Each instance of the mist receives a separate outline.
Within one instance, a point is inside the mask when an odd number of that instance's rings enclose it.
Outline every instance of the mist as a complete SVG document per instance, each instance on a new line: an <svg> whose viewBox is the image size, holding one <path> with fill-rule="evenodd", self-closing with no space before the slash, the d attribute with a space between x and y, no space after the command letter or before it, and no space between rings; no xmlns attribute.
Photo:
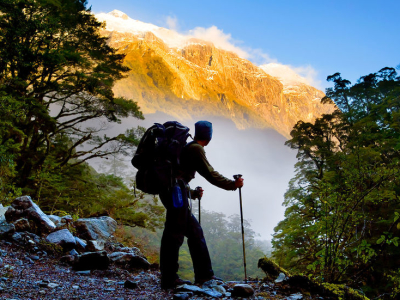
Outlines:
<svg viewBox="0 0 400 300"><path fill-rule="evenodd" d="M260 235L257 239L270 240L274 228L283 218L285 209L282 205L289 181L294 175L294 165L296 161L296 152L283 144L287 139L272 129L253 129L239 130L232 121L224 118L205 117L201 120L207 120L213 123L213 137L209 145L205 147L207 157L214 169L230 179L235 174L242 174L244 179L244 186L242 190L243 212L244 218L248 220L255 232ZM228 191L217 188L209 183L197 173L195 178L190 183L191 189L200 186L204 188L204 195L201 201L201 209L223 213L228 216L234 214L240 214L239 191ZM168 115L161 113L145 115L145 120L139 120L132 118L123 119L121 125L116 125L106 131L107 134L116 134L121 133L128 129L139 125L148 128L156 122L161 123L175 119ZM178 121L190 128L190 132L194 137L194 123L200 119ZM130 164L131 157L128 157L126 163L133 173L135 169ZM98 169L99 161L92 164ZM196 200L193 205L198 206ZM189 136L188 142L192 140Z"/></svg>

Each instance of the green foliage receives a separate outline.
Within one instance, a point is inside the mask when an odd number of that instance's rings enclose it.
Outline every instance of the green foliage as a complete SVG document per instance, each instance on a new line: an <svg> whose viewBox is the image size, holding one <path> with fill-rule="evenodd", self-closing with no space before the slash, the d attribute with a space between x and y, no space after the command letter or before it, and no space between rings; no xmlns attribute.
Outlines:
<svg viewBox="0 0 400 300"><path fill-rule="evenodd" d="M49 0L3 0L0 9L0 95L2 102L2 116L7 115L0 122L1 146L14 153L16 180L20 187L34 189L32 179L35 173L42 172L47 160L51 160L52 167L61 167L71 163L76 165L95 157L104 157L111 153L126 153L138 143L138 136L134 130L112 137L100 135L101 127L86 127L89 121L93 125L97 119L120 123L120 118L131 116L138 118L143 118L136 103L125 99L114 97L112 88L116 80L123 78L123 73L130 70L122 65L124 57L106 44L106 38L99 36L101 25L86 7L86 0L53 1ZM79 145L86 145L85 150L76 151ZM6 113L14 110L15 114Z"/></svg>
<svg viewBox="0 0 400 300"><path fill-rule="evenodd" d="M399 168L400 146L400 79L393 68L384 68L378 72L363 77L352 87L349 81L342 79L338 73L327 78L335 83L334 88L328 89L324 102L336 102L337 108L332 114L324 115L313 124L299 121L291 132L292 138L285 144L298 151L295 177L290 182L284 203L287 207L284 220L276 227L273 241L275 258L279 264L294 271L307 273L318 280L334 283L345 283L365 290L374 295L390 292L388 277L380 276L392 269L397 269L400 252L398 247L399 201L399 192L400 172Z"/></svg>
<svg viewBox="0 0 400 300"><path fill-rule="evenodd" d="M124 56L107 45L107 39L99 35L99 31L103 26L86 7L86 0L3 0L0 7L0 201L7 204L15 197L22 194L29 194L48 213L68 212L73 218L108 215L116 219L119 223L131 226L143 226L153 230L161 225L163 209L151 201L143 201L143 197L137 196L117 174L99 174L86 163L94 158L107 158L111 154L130 155L138 144L144 128L133 128L114 136L108 136L101 133L110 123L120 123L122 117L144 118L136 102L113 96L113 85L130 69L122 65Z"/></svg>

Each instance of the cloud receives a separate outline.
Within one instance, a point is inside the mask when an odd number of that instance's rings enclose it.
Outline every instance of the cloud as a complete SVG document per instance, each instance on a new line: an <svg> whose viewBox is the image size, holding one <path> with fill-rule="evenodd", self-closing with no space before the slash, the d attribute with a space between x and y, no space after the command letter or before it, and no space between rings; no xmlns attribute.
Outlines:
<svg viewBox="0 0 400 300"><path fill-rule="evenodd" d="M318 73L311 65L305 66L294 67L290 65L286 65L276 62L272 62L270 63L261 65L260 68L264 70L268 74L272 76L276 77L285 85L292 85L298 83L304 83L315 87L320 88L321 84L321 81L317 79Z"/></svg>
<svg viewBox="0 0 400 300"><path fill-rule="evenodd" d="M220 29L215 26L212 26L208 28L198 27L188 32L188 36L195 38L200 39L211 42L218 48L234 52L239 56L243 58L248 59L252 56L250 53L244 49L234 44L240 43L232 38L231 34L226 34Z"/></svg>
<svg viewBox="0 0 400 300"><path fill-rule="evenodd" d="M167 16L165 21L167 26L170 30L177 31L178 29L178 19L174 16Z"/></svg>

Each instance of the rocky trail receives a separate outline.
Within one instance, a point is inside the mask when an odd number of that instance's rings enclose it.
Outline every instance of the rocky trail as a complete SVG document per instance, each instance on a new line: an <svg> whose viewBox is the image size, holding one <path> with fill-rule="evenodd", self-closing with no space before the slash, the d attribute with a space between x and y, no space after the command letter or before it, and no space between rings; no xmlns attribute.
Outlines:
<svg viewBox="0 0 400 300"><path fill-rule="evenodd" d="M246 284L242 282L226 282L219 280L211 280L200 286L187 284L168 290L161 289L158 264L150 264L138 248L125 246L117 242L113 236L118 223L110 217L102 217L73 220L70 216L61 217L44 214L28 195L16 199L9 207L0 206L0 299L162 299L277 299L295 300L300 299L339 299L338 296L301 276L291 276L266 258L260 259L259 266L268 274L268 279L252 280ZM341 299L365 299L346 297Z"/></svg>

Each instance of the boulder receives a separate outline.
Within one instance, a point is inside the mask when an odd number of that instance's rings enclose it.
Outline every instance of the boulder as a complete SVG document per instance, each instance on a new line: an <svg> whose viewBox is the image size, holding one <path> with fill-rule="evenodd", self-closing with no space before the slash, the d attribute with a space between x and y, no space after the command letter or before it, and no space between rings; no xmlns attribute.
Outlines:
<svg viewBox="0 0 400 300"><path fill-rule="evenodd" d="M104 250L104 246L105 244L103 240L89 240L87 244L87 245L86 249L91 252L100 251Z"/></svg>
<svg viewBox="0 0 400 300"><path fill-rule="evenodd" d="M119 252L115 252L109 255L109 259L116 264L127 265L131 268L136 269L144 269L146 270L150 268L150 264L146 259L141 256L136 255L133 253Z"/></svg>
<svg viewBox="0 0 400 300"><path fill-rule="evenodd" d="M254 294L254 290L251 285L245 284L236 284L233 289L232 294L233 297L241 297L245 298L250 297Z"/></svg>
<svg viewBox="0 0 400 300"><path fill-rule="evenodd" d="M86 240L99 240L97 239L107 240L115 231L117 227L117 222L110 217L106 216L94 218L85 218L79 219L73 223L77 231L78 236Z"/></svg>
<svg viewBox="0 0 400 300"><path fill-rule="evenodd" d="M43 213L39 206L35 204L29 196L21 196L23 197L16 198L6 212L5 215L6 220L10 223L19 219L24 218L34 221L42 232L51 232L56 229L56 225L48 218L46 214Z"/></svg>
<svg viewBox="0 0 400 300"><path fill-rule="evenodd" d="M64 224L61 224L61 217L54 215L48 215L48 218L58 227L62 225Z"/></svg>
<svg viewBox="0 0 400 300"><path fill-rule="evenodd" d="M30 231L31 227L28 220L24 218L20 218L22 219L19 219L14 222L13 223L17 232Z"/></svg>
<svg viewBox="0 0 400 300"><path fill-rule="evenodd" d="M75 248L76 244L75 238L68 229L63 229L54 232L50 234L46 237L46 241L50 242L51 243L59 245L65 249L70 249Z"/></svg>
<svg viewBox="0 0 400 300"><path fill-rule="evenodd" d="M73 266L74 270L80 271L83 270L88 270L99 269L103 270L108 268L110 262L106 251L101 251L103 252L88 252L84 253L81 255L77 256L75 262Z"/></svg>
<svg viewBox="0 0 400 300"><path fill-rule="evenodd" d="M76 245L77 250L81 251L85 251L87 244L85 241L77 237L75 237Z"/></svg>
<svg viewBox="0 0 400 300"><path fill-rule="evenodd" d="M68 224L72 222L73 222L73 218L69 215L67 215L62 217L61 218L61 223L64 224Z"/></svg>
<svg viewBox="0 0 400 300"><path fill-rule="evenodd" d="M0 211L0 223L3 221L5 221L5 213L8 209L8 207L3 207L1 204Z"/></svg>
<svg viewBox="0 0 400 300"><path fill-rule="evenodd" d="M174 290L179 293L184 292L193 292L194 294L207 296L215 298L220 298L224 295L214 290L207 288L201 288L197 286L193 285L184 284L184 285L179 286Z"/></svg>
<svg viewBox="0 0 400 300"><path fill-rule="evenodd" d="M278 277L274 282L277 283L279 283L289 278L283 273L280 273Z"/></svg>
<svg viewBox="0 0 400 300"><path fill-rule="evenodd" d="M0 238L1 238L12 235L15 231L15 226L12 224L7 223L4 219L2 220L0 220Z"/></svg>
<svg viewBox="0 0 400 300"><path fill-rule="evenodd" d="M60 260L61 263L65 263L69 265L73 265L75 262L77 257L73 255L68 255L61 257Z"/></svg>

